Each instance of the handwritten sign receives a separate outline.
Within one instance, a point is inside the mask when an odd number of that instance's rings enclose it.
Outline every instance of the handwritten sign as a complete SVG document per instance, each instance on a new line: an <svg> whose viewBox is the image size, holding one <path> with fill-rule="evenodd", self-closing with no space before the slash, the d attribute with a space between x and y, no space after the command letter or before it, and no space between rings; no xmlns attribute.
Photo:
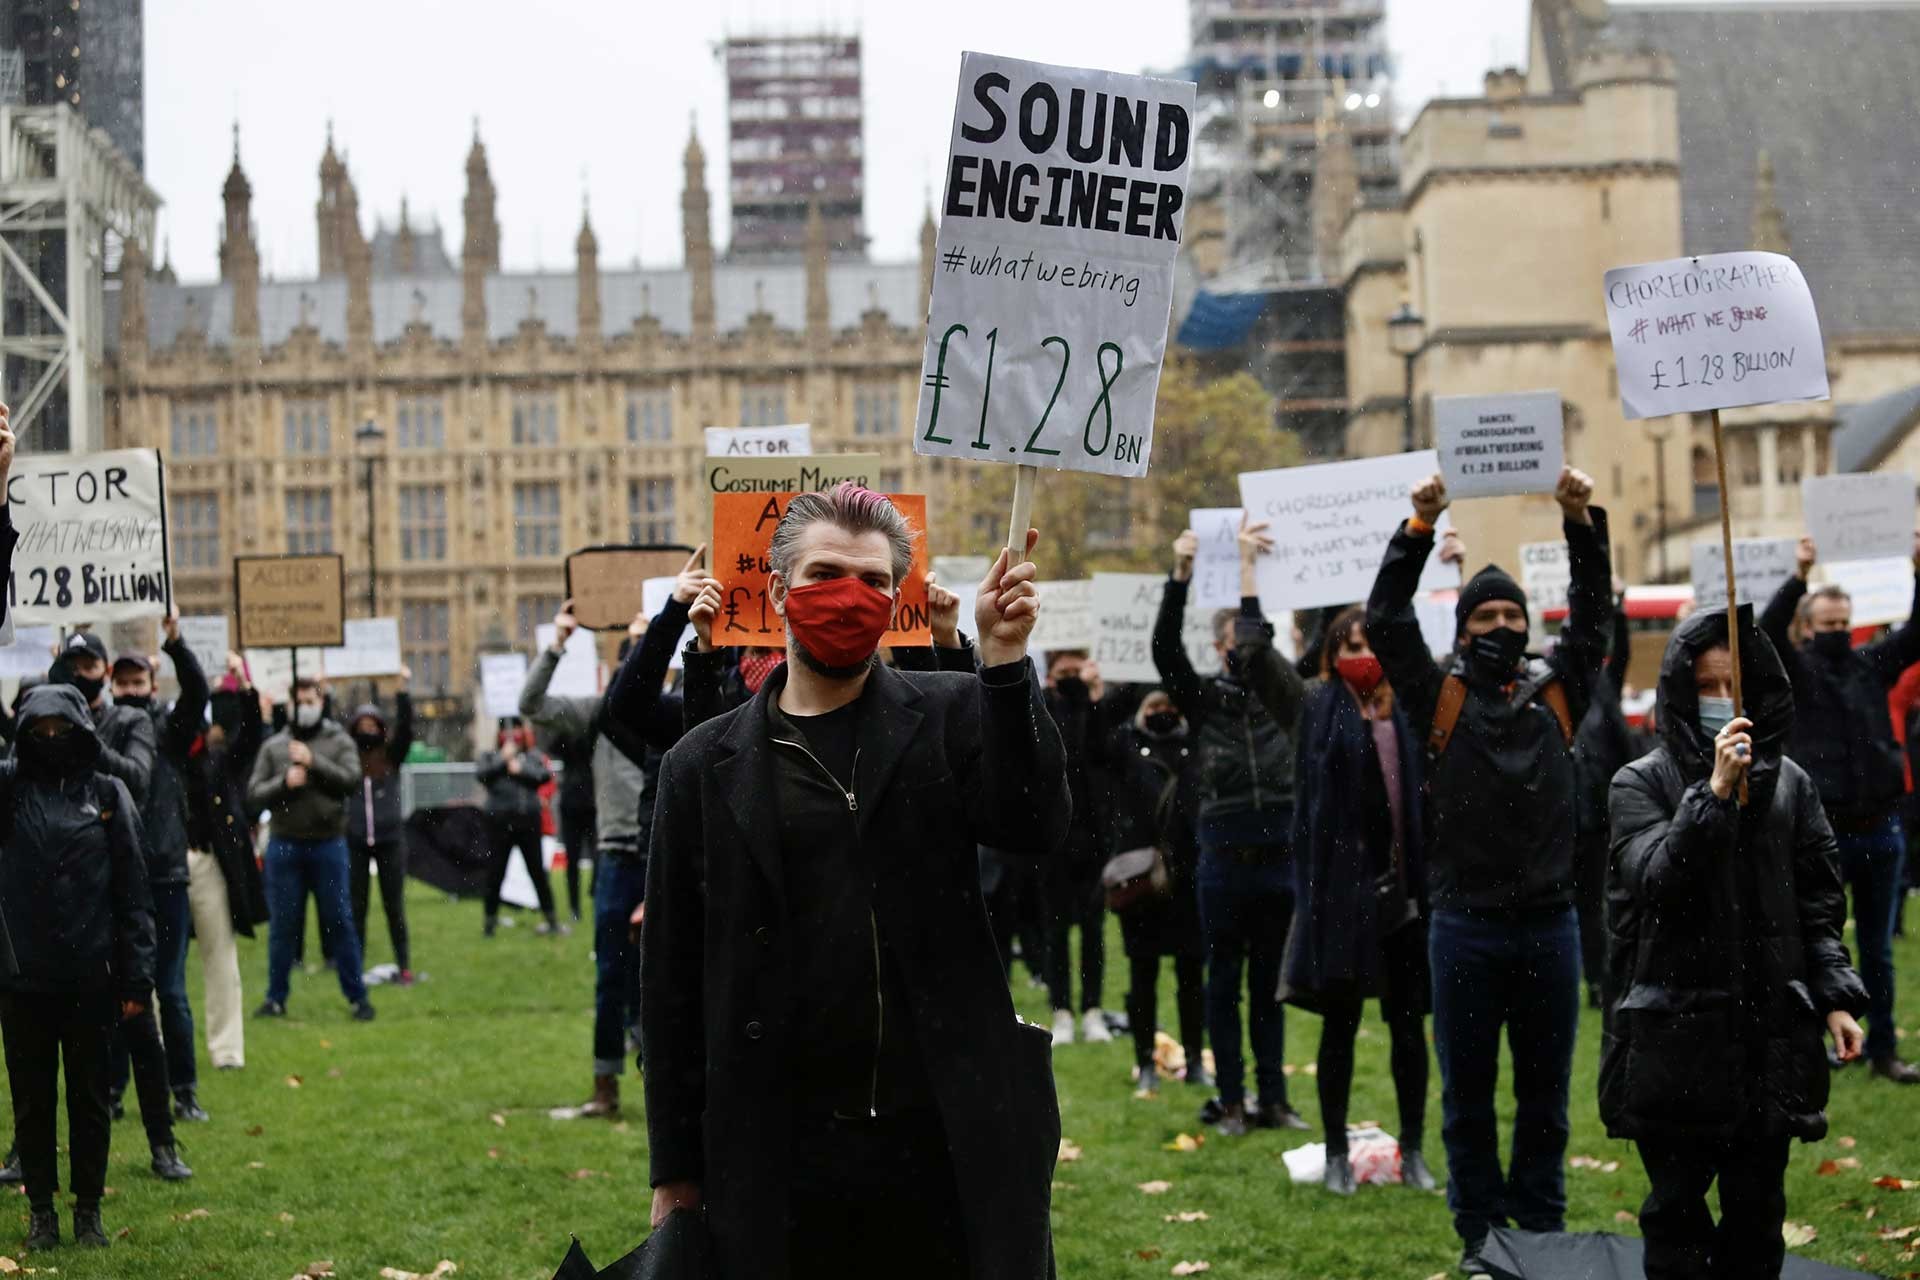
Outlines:
<svg viewBox="0 0 1920 1280"><path fill-rule="evenodd" d="M223 614L185 615L178 619L180 637L194 655L209 682L217 682L226 672L227 655L231 648L228 617ZM163 651L159 658L159 674L178 680L170 658Z"/></svg>
<svg viewBox="0 0 1920 1280"><path fill-rule="evenodd" d="M1151 641L1167 579L1157 574L1096 573L1092 580L1092 609L1095 625L1095 641L1092 652L1107 682L1156 685L1161 678L1152 656ZM1218 673L1222 664L1213 642L1212 609L1189 604L1182 619L1182 645L1195 670L1204 676Z"/></svg>
<svg viewBox="0 0 1920 1280"><path fill-rule="evenodd" d="M250 648L281 648L340 645L344 640L343 561L337 553L290 556L243 556L235 558L235 596L240 644Z"/></svg>
<svg viewBox="0 0 1920 1280"><path fill-rule="evenodd" d="M295 672L295 651L290 649L245 649L243 656L251 686L275 703L289 703L291 696L291 685ZM321 674L316 665L309 665L304 656L299 665L300 675L316 677ZM318 650L308 650L308 654L317 654Z"/></svg>
<svg viewBox="0 0 1920 1280"><path fill-rule="evenodd" d="M343 626L343 645L325 648L320 655L321 668L329 679L363 678L397 675L402 664L399 627L397 618L348 619Z"/></svg>
<svg viewBox="0 0 1920 1280"><path fill-rule="evenodd" d="M670 601L677 582L677 577L660 577L647 580L644 586L644 611L651 625ZM695 634L690 622L684 626L675 642L668 669L678 670L683 668L683 658L685 647Z"/></svg>
<svg viewBox="0 0 1920 1280"><path fill-rule="evenodd" d="M1852 602L1851 622L1854 627L1906 622L1911 613L1915 583L1915 567L1911 557L1904 556L1881 559L1850 561L1824 566L1826 580L1846 590Z"/></svg>
<svg viewBox="0 0 1920 1280"><path fill-rule="evenodd" d="M517 652L481 654L480 667L483 706L487 715L495 719L519 717L518 703L526 679L527 663L525 655Z"/></svg>
<svg viewBox="0 0 1920 1280"><path fill-rule="evenodd" d="M771 565L768 552L774 530L794 494L721 493L714 497L713 573L722 583L725 602L714 635L715 646L785 647L784 622L767 598ZM887 646L929 646L931 642L926 586L926 499L924 495L887 495L915 533L912 567L898 594L892 622L881 643Z"/></svg>
<svg viewBox="0 0 1920 1280"><path fill-rule="evenodd" d="M0 678L18 679L31 676L44 676L48 671L59 636L59 628L50 626L20 627L14 634L10 643L0 646Z"/></svg>
<svg viewBox="0 0 1920 1280"><path fill-rule="evenodd" d="M1806 527L1822 562L1901 558L1910 559L1913 551L1916 513L1915 480L1910 474L1902 472L1809 476L1801 481Z"/></svg>
<svg viewBox="0 0 1920 1280"><path fill-rule="evenodd" d="M705 429L706 453L709 458L723 458L778 456L792 457L812 455L811 424L790 424L776 426Z"/></svg>
<svg viewBox="0 0 1920 1280"><path fill-rule="evenodd" d="M1451 496L1457 499L1553 492L1564 463L1562 398L1556 390L1497 395L1435 397L1433 404L1435 439L1440 467Z"/></svg>
<svg viewBox="0 0 1920 1280"><path fill-rule="evenodd" d="M565 561L566 591L580 626L592 630L625 630L644 609L644 583L650 578L677 574L695 549L677 545L591 547L573 552Z"/></svg>
<svg viewBox="0 0 1920 1280"><path fill-rule="evenodd" d="M1810 288L1797 265L1784 255L1738 251L1612 269L1605 274L1605 298L1624 417L1638 419L1759 404L1825 399L1829 393L1824 348Z"/></svg>
<svg viewBox="0 0 1920 1280"><path fill-rule="evenodd" d="M78 456L63 454L17 456L6 486L12 522L18 533L8 590L7 621L12 623L68 625L83 621L99 624L165 615L172 600L165 534L162 463L155 449L129 449Z"/></svg>
<svg viewBox="0 0 1920 1280"><path fill-rule="evenodd" d="M1166 344L1175 258L1183 235L1196 87L1189 83L1041 64L971 52L963 53L935 265L914 449L924 455L1028 464L1138 478L1148 471L1156 392Z"/></svg>
<svg viewBox="0 0 1920 1280"><path fill-rule="evenodd" d="M1567 546L1563 540L1521 544L1518 549L1520 561L1520 581L1536 620L1546 611L1567 609L1570 590L1571 566Z"/></svg>
<svg viewBox="0 0 1920 1280"><path fill-rule="evenodd" d="M1040 614L1028 641L1028 654L1042 655L1063 650L1092 650L1096 637L1092 580L1061 580L1035 583L1041 602Z"/></svg>
<svg viewBox="0 0 1920 1280"><path fill-rule="evenodd" d="M598 648L593 633L581 628L572 633L550 680L547 691L550 696L589 698L600 696L601 690ZM537 624L535 631L535 641L538 650L551 649L557 634L554 624Z"/></svg>
<svg viewBox="0 0 1920 1280"><path fill-rule="evenodd" d="M1225 509L1192 509L1189 514L1189 526L1195 533L1199 543L1189 595L1190 605L1208 609L1238 607L1241 598L1238 535L1243 519L1243 508Z"/></svg>
<svg viewBox="0 0 1920 1280"><path fill-rule="evenodd" d="M1432 450L1358 460L1240 474L1239 483L1243 505L1252 520L1267 522L1276 547L1258 561L1257 577L1262 605L1269 613L1364 601L1368 597L1387 545L1403 520L1413 514L1409 496L1414 486L1438 471L1437 455ZM1458 568L1443 563L1430 554L1420 580L1420 591L1440 590L1459 586ZM1449 527L1444 513L1439 528Z"/></svg>
<svg viewBox="0 0 1920 1280"><path fill-rule="evenodd" d="M705 492L710 497L725 493L794 493L826 491L848 481L879 492L881 457L874 453L851 454L827 454L801 458L776 456L708 458L704 465ZM704 505L710 519L711 501ZM707 541L711 542L711 524Z"/></svg>
<svg viewBox="0 0 1920 1280"><path fill-rule="evenodd" d="M1792 538L1735 539L1733 546L1737 600L1764 607L1783 583L1797 572L1797 540ZM1725 560L1721 543L1713 542L1694 542L1691 547L1691 579L1695 601L1724 603L1727 597Z"/></svg>

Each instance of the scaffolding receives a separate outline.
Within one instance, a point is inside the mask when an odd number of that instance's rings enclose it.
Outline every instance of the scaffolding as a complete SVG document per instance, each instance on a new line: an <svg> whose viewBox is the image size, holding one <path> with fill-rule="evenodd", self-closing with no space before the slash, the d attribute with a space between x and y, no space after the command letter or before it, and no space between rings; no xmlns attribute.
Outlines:
<svg viewBox="0 0 1920 1280"><path fill-rule="evenodd" d="M23 450L91 452L103 447L104 295L110 256L116 264L123 245L135 242L150 261L159 198L102 130L90 127L69 105L27 106L0 104L0 393L12 404L11 423Z"/></svg>

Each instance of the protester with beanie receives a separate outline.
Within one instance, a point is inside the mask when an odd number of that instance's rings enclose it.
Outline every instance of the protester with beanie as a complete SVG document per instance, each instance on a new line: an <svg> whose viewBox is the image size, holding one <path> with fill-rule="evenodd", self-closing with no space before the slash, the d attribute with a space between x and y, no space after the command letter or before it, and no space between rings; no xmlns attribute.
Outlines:
<svg viewBox="0 0 1920 1280"><path fill-rule="evenodd" d="M1413 515L1391 539L1368 604L1366 632L1417 740L1428 745L1428 852L1435 1046L1443 1080L1443 1135L1450 1169L1449 1200L1468 1272L1480 1269L1479 1251L1489 1228L1511 1222L1528 1231L1557 1232L1564 1228L1568 1087L1580 1006L1579 940L1574 904L1574 736L1604 658L1611 578L1604 513L1590 507L1591 480L1568 467L1556 487L1570 559L1569 615L1550 659L1529 658L1527 599L1514 579L1491 565L1465 584L1456 609L1457 649L1444 667L1434 662L1412 602L1449 495L1438 475L1412 489ZM1503 1028L1513 1048L1515 1112L1511 1167L1502 1171L1495 1108Z"/></svg>

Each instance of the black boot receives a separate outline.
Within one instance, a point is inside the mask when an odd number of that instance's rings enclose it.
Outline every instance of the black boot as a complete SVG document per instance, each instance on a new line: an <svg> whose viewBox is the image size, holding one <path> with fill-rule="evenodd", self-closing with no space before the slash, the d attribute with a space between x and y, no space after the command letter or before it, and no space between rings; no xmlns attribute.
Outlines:
<svg viewBox="0 0 1920 1280"><path fill-rule="evenodd" d="M40 1251L56 1248L60 1243L60 1228L57 1213L51 1208L45 1210L35 1209L30 1212L28 1232L24 1242L24 1249L29 1252Z"/></svg>
<svg viewBox="0 0 1920 1280"><path fill-rule="evenodd" d="M18 1185L24 1182L24 1174L20 1163L17 1146L9 1147L4 1165L0 1165L0 1185Z"/></svg>
<svg viewBox="0 0 1920 1280"><path fill-rule="evenodd" d="M177 1088L174 1093L173 1115L176 1120L188 1122L209 1122L210 1115L198 1104L195 1087L189 1085Z"/></svg>
<svg viewBox="0 0 1920 1280"><path fill-rule="evenodd" d="M154 1145L151 1149L151 1167L156 1176L170 1182L184 1181L194 1177L193 1170L184 1164L172 1143Z"/></svg>
<svg viewBox="0 0 1920 1280"><path fill-rule="evenodd" d="M76 1244L88 1248L107 1248L110 1243L102 1222L99 1205L95 1203L87 1206L77 1205L74 1212L74 1239Z"/></svg>
<svg viewBox="0 0 1920 1280"><path fill-rule="evenodd" d="M376 1011L368 1000L364 999L354 1006L351 1015L354 1020L360 1022L370 1022L375 1019Z"/></svg>

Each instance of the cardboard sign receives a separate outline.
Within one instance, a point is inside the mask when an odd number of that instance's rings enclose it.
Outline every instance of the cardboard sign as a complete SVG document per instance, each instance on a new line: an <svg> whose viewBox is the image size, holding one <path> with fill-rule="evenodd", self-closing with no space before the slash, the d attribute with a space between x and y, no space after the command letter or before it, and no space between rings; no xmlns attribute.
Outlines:
<svg viewBox="0 0 1920 1280"><path fill-rule="evenodd" d="M764 457L710 458L704 464L705 492L708 498L725 493L797 493L826 491L848 481L876 491L880 490L881 455L870 453L820 455L806 458ZM709 520L708 541L711 545L711 500L702 503Z"/></svg>
<svg viewBox="0 0 1920 1280"><path fill-rule="evenodd" d="M1536 624L1546 611L1567 609L1572 568L1565 541L1544 542L1521 544L1518 549L1520 562L1519 580L1527 596Z"/></svg>
<svg viewBox="0 0 1920 1280"><path fill-rule="evenodd" d="M1736 539L1733 544L1737 600L1764 608L1783 583L1797 572L1797 540L1792 538ZM1696 601L1703 607L1724 606L1727 594L1725 562L1722 545L1717 541L1693 543L1690 551L1692 584Z"/></svg>
<svg viewBox="0 0 1920 1280"><path fill-rule="evenodd" d="M487 715L496 719L519 717L518 703L525 681L527 666L526 655L517 652L481 654L480 669L482 692L482 704Z"/></svg>
<svg viewBox="0 0 1920 1280"><path fill-rule="evenodd" d="M1901 558L1912 560L1916 517L1915 480L1910 474L1902 473L1862 473L1807 477L1801 480L1806 529L1822 562Z"/></svg>
<svg viewBox="0 0 1920 1280"><path fill-rule="evenodd" d="M50 626L19 627L15 632L10 643L0 646L0 678L18 679L31 676L44 676L50 666L59 638L59 628Z"/></svg>
<svg viewBox="0 0 1920 1280"><path fill-rule="evenodd" d="M1435 397L1433 407L1436 450L1450 496L1456 499L1553 492L1564 464L1563 405L1557 390L1498 395Z"/></svg>
<svg viewBox="0 0 1920 1280"><path fill-rule="evenodd" d="M288 703L291 699L291 685L295 672L295 650L277 649L246 649L243 656L251 686L257 691L266 695L272 703ZM299 673L304 676L317 676L321 674L316 665L310 666L303 655L299 665ZM318 650L309 650L309 654L317 654Z"/></svg>
<svg viewBox="0 0 1920 1280"><path fill-rule="evenodd" d="M1286 611L1360 602L1368 598L1387 546L1402 521L1411 516L1410 490L1438 470L1436 454L1432 450L1351 461L1240 474L1239 482L1243 505L1253 521L1267 521L1275 549L1258 560L1257 577L1262 604L1270 616ZM1424 567L1418 590L1441 590L1459 587L1459 569L1440 562L1436 550ZM1442 513L1439 532L1449 527L1448 517Z"/></svg>
<svg viewBox="0 0 1920 1280"><path fill-rule="evenodd" d="M338 553L282 556L243 556L235 558L235 597L240 645L250 648L290 648L300 646L339 646L344 640L343 559Z"/></svg>
<svg viewBox="0 0 1920 1280"><path fill-rule="evenodd" d="M656 619L669 602L677 583L677 577L661 577L648 580L644 585L644 606L646 614L650 621ZM682 628L680 636L676 639L669 664L669 670L679 670L683 668L684 647L694 638L694 629L690 622Z"/></svg>
<svg viewBox="0 0 1920 1280"><path fill-rule="evenodd" d="M794 494L722 493L714 497L713 573L722 583L725 603L713 636L715 646L785 647L785 625L767 598L771 568L768 553L773 532ZM892 624L880 642L886 646L929 646L931 642L926 586L926 499L924 495L887 495L915 532L912 568L897 596Z"/></svg>
<svg viewBox="0 0 1920 1280"><path fill-rule="evenodd" d="M1149 469L1156 392L1167 339L1174 263L1183 233L1196 87L1190 83L1047 65L970 52L963 54L938 240L914 447L922 455L1020 463L1138 478Z"/></svg>
<svg viewBox="0 0 1920 1280"><path fill-rule="evenodd" d="M581 628L572 633L548 685L547 692L549 696L589 698L600 696L601 691L598 648L593 633ZM535 632L537 650L550 649L557 633L553 623L537 624Z"/></svg>
<svg viewBox="0 0 1920 1280"><path fill-rule="evenodd" d="M1828 398L1829 392L1824 348L1811 291L1796 263L1782 255L1747 251L1678 259L1613 269L1605 273L1605 299L1624 417L1636 419L1753 405Z"/></svg>
<svg viewBox="0 0 1920 1280"><path fill-rule="evenodd" d="M1062 650L1093 650L1096 638L1092 580L1036 581L1041 607L1027 646L1029 654L1039 656Z"/></svg>
<svg viewBox="0 0 1920 1280"><path fill-rule="evenodd" d="M678 574L694 551L692 547L658 544L643 546L604 546L587 548L570 553L565 563L567 596L573 601L574 614L581 627L591 630L626 630L635 616L644 610L644 585L647 579Z"/></svg>
<svg viewBox="0 0 1920 1280"><path fill-rule="evenodd" d="M727 458L771 456L792 457L812 455L810 423L773 426L737 428L705 428L706 454L709 458Z"/></svg>
<svg viewBox="0 0 1920 1280"><path fill-rule="evenodd" d="M1189 526L1200 540L1188 597L1190 606L1209 609L1239 607L1241 587L1238 536L1244 514L1241 508L1225 509L1194 509L1189 512Z"/></svg>
<svg viewBox="0 0 1920 1280"><path fill-rule="evenodd" d="M1109 682L1157 685L1161 678L1152 656L1151 640L1167 581L1163 574L1096 573L1092 581L1092 606L1096 632L1092 656L1098 661L1103 678ZM1182 644L1194 669L1204 676L1218 673L1222 664L1213 642L1212 609L1191 605L1183 613Z"/></svg>
<svg viewBox="0 0 1920 1280"><path fill-rule="evenodd" d="M18 540L13 551L6 622L10 624L100 624L165 615L172 601L166 542L163 473L159 453L150 449L129 449L85 455L48 454L16 456L7 484L7 495Z"/></svg>
<svg viewBox="0 0 1920 1280"><path fill-rule="evenodd" d="M1880 559L1851 561L1825 566L1824 573L1827 581L1840 586L1850 595L1852 606L1851 623L1856 627L1905 622L1911 614L1915 581L1915 569L1911 556Z"/></svg>

